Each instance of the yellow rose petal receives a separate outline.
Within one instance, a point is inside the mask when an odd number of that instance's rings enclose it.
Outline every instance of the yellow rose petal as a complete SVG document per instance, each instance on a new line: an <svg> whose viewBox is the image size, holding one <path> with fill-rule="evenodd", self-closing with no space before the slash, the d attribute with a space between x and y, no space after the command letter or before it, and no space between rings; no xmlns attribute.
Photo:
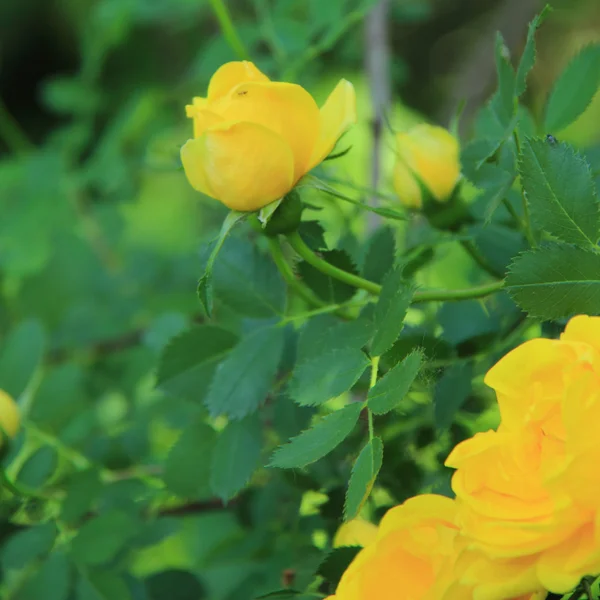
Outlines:
<svg viewBox="0 0 600 600"><path fill-rule="evenodd" d="M356 108L356 95L353 85L343 78L333 90L320 110L320 132L313 150L307 170L311 169L323 161L332 150L340 137L351 125L355 124L357 119Z"/></svg>
<svg viewBox="0 0 600 600"><path fill-rule="evenodd" d="M377 526L363 519L354 519L342 524L336 533L333 543L334 547L351 546L357 546L366 547L376 539L378 530Z"/></svg>
<svg viewBox="0 0 600 600"><path fill-rule="evenodd" d="M16 403L11 396L2 390L0 390L0 424L5 433L12 439L18 432L20 425L20 414ZM0 433L0 446L4 441L4 435Z"/></svg>
<svg viewBox="0 0 600 600"><path fill-rule="evenodd" d="M241 83L248 82L268 82L269 78L260 71L252 62L246 61L233 61L223 65L215 72L210 81L208 89L207 99L209 103L213 103L229 93L235 87Z"/></svg>
<svg viewBox="0 0 600 600"><path fill-rule="evenodd" d="M581 315L571 318L566 327L564 332L561 336L561 340L586 343L593 347L596 351L600 353L600 317L592 317L585 315Z"/></svg>
<svg viewBox="0 0 600 600"><path fill-rule="evenodd" d="M393 174L393 183L394 189L402 205L408 208L421 208L423 202L422 197L422 192L419 184L415 177L410 170L402 161L398 160L394 165Z"/></svg>
<svg viewBox="0 0 600 600"><path fill-rule="evenodd" d="M280 135L289 145L294 155L294 182L307 172L311 154L319 134L320 122L319 110L312 96L299 85L279 82L265 83L250 82L239 85L218 105L219 113L227 120L246 121L260 124Z"/></svg>
<svg viewBox="0 0 600 600"><path fill-rule="evenodd" d="M288 144L282 138L265 127L254 123L241 122L222 124L208 130L199 138L188 141L181 150L181 156L186 176L195 189L220 201L231 209L241 211L255 211L280 198L290 191L293 184L293 156Z"/></svg>
<svg viewBox="0 0 600 600"><path fill-rule="evenodd" d="M216 125L219 123L223 122L223 118L217 114L209 110L192 106L186 107L187 116L193 119L194 138L200 137L207 129Z"/></svg>

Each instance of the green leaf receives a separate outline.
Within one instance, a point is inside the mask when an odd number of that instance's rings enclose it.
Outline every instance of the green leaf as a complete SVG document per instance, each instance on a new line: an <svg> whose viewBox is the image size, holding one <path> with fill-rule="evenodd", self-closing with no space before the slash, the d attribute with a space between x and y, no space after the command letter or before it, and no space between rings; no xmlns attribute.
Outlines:
<svg viewBox="0 0 600 600"><path fill-rule="evenodd" d="M78 535L71 541L71 550L79 563L89 565L100 565L108 562L130 542L140 531L141 525L134 515L117 509L113 509L97 516L85 522L79 530Z"/></svg>
<svg viewBox="0 0 600 600"><path fill-rule="evenodd" d="M337 304L345 302L351 299L356 293L356 288L328 275L323 273L305 261L301 261L297 266L297 270L299 275L303 280L320 298L329 303L333 304ZM322 251L321 255L324 260L337 267L343 270L354 274L358 274L356 267L349 255L343 250Z"/></svg>
<svg viewBox="0 0 600 600"><path fill-rule="evenodd" d="M15 600L66 600L69 596L70 584L71 564L63 552L55 551L49 556L39 565L31 576L20 589L16 596Z"/></svg>
<svg viewBox="0 0 600 600"><path fill-rule="evenodd" d="M349 482L344 509L344 519L349 520L354 519L359 513L370 494L382 464L383 458L383 443L380 438L376 437L368 441L361 451L353 467Z"/></svg>
<svg viewBox="0 0 600 600"><path fill-rule="evenodd" d="M546 108L545 127L548 132L552 133L560 131L573 122L584 112L596 94L600 85L600 43L584 47L569 63L556 82L549 98Z"/></svg>
<svg viewBox="0 0 600 600"><path fill-rule="evenodd" d="M208 317L212 317L213 297L212 272L215 260L232 228L241 220L247 217L248 213L243 213L231 211L224 220L220 233L208 259L204 272L199 280L197 292L199 298Z"/></svg>
<svg viewBox="0 0 600 600"><path fill-rule="evenodd" d="M374 325L375 333L371 348L373 356L379 356L391 347L398 337L402 330L407 311L414 293L413 287L403 280L403 269L399 267L385 277L379 299L374 311Z"/></svg>
<svg viewBox="0 0 600 600"><path fill-rule="evenodd" d="M549 244L519 255L511 265L506 282L506 287L510 295L519 306L532 315L544 319L552 319L565 318L575 314L600 315L600 254L567 244Z"/></svg>
<svg viewBox="0 0 600 600"><path fill-rule="evenodd" d="M526 244L522 234L508 227L491 223L487 225L476 225L467 227L468 234L473 237L473 242L480 253L493 270L500 275L504 275L508 266L513 258L520 252L526 249Z"/></svg>
<svg viewBox="0 0 600 600"><path fill-rule="evenodd" d="M298 468L303 467L318 460L332 451L351 433L358 420L362 407L361 403L353 403L321 419L312 427L293 438L286 444L278 448L274 453L269 466L283 468Z"/></svg>
<svg viewBox="0 0 600 600"><path fill-rule="evenodd" d="M421 365L423 356L420 350L414 350L380 379L369 391L367 399L367 403L370 410L375 414L380 415L385 414L395 408L404 399L417 375Z"/></svg>
<svg viewBox="0 0 600 600"><path fill-rule="evenodd" d="M298 404L306 406L313 406L321 404L346 392L357 382L369 363L364 353L357 349L345 348L322 354L317 354L295 367L289 390L289 394Z"/></svg>
<svg viewBox="0 0 600 600"><path fill-rule="evenodd" d="M573 148L564 143L552 144L540 139L528 139L523 142L520 166L521 178L534 223L561 240L578 244L595 246L599 236L600 222L600 212L594 184L588 164Z"/></svg>
<svg viewBox="0 0 600 600"><path fill-rule="evenodd" d="M160 358L157 375L157 386L172 395L195 401L201 401L207 392L218 363L222 361L237 342L237 337L229 331L213 325L203 325L193 328L176 337L167 345Z"/></svg>
<svg viewBox="0 0 600 600"><path fill-rule="evenodd" d="M56 538L58 532L55 524L50 522L42 524L35 525L19 531L9 537L8 540L3 540L3 546L0 552L2 567L5 570L20 570L30 563L50 552Z"/></svg>
<svg viewBox="0 0 600 600"><path fill-rule="evenodd" d="M234 419L239 419L254 412L266 398L276 375L282 355L284 340L284 329L276 326L259 329L246 337L235 347L218 367L205 400L205 404L213 416L226 415Z"/></svg>
<svg viewBox="0 0 600 600"><path fill-rule="evenodd" d="M384 277L394 266L396 251L395 237L392 229L388 227L382 227L377 229L369 241L362 271L364 277L369 280L381 283Z"/></svg>
<svg viewBox="0 0 600 600"><path fill-rule="evenodd" d="M448 367L436 385L434 396L434 419L436 427L440 430L447 430L452 424L456 413L471 394L473 371L471 363Z"/></svg>
<svg viewBox="0 0 600 600"><path fill-rule="evenodd" d="M106 570L95 570L92 572L84 573L80 572L76 587L77 592L76 596L77 600L133 600L123 576L115 572Z"/></svg>
<svg viewBox="0 0 600 600"><path fill-rule="evenodd" d="M12 330L2 343L2 351L0 355L0 388L16 399L23 393L37 369L43 357L46 341L46 335L39 321L29 320L21 323Z"/></svg>
<svg viewBox="0 0 600 600"><path fill-rule="evenodd" d="M242 420L231 422L219 436L213 451L211 463L210 485L213 492L225 502L231 498L246 485L259 463L262 444L262 433L261 422L257 415L252 415Z"/></svg>
<svg viewBox="0 0 600 600"><path fill-rule="evenodd" d="M168 598L170 600L201 600L207 597L207 593L201 581L192 573L188 571L177 569L171 569L155 573L145 579L144 582L148 600L164 600Z"/></svg>
<svg viewBox="0 0 600 600"><path fill-rule="evenodd" d="M53 475L58 465L58 456L56 450L50 446L43 446L29 456L19 471L17 478L17 482L30 488L35 489L42 487L47 480Z"/></svg>
<svg viewBox="0 0 600 600"><path fill-rule="evenodd" d="M330 589L333 590L337 587L342 576L362 548L357 546L345 547L336 548L327 555L319 566L317 573L323 577L330 585Z"/></svg>
<svg viewBox="0 0 600 600"><path fill-rule="evenodd" d="M225 243L213 270L213 277L215 297L241 315L254 318L267 318L282 314L285 305L286 289L280 274L270 257L260 253L256 243L236 238L228 238Z"/></svg>
<svg viewBox="0 0 600 600"><path fill-rule="evenodd" d="M498 32L496 39L495 52L498 81L498 88L490 102L491 113L496 122L498 135L493 136L499 138L504 138L512 132L516 123L515 119L516 111L515 89L516 81L515 73L510 62L509 52L503 39L502 35Z"/></svg>
<svg viewBox="0 0 600 600"><path fill-rule="evenodd" d="M77 472L70 477L66 486L66 496L62 504L61 511L61 520L67 523L73 523L79 520L91 509L94 502L99 496L103 487L102 484L99 471L93 468Z"/></svg>
<svg viewBox="0 0 600 600"><path fill-rule="evenodd" d="M527 77L535 63L536 57L535 35L538 29L552 10L550 6L546 5L540 14L535 16L529 25L527 38L525 47L521 56L521 59L517 70L515 92L517 96L521 96L526 91Z"/></svg>
<svg viewBox="0 0 600 600"><path fill-rule="evenodd" d="M166 460L164 472L164 480L167 487L174 493L182 497L195 498L209 494L209 488L211 457L217 436L215 430L199 419L195 422L190 424L183 432L178 440L170 451Z"/></svg>
<svg viewBox="0 0 600 600"><path fill-rule="evenodd" d="M318 221L305 221L300 223L298 229L298 233L306 244L314 251L320 252L320 251L328 249L324 236L325 231Z"/></svg>

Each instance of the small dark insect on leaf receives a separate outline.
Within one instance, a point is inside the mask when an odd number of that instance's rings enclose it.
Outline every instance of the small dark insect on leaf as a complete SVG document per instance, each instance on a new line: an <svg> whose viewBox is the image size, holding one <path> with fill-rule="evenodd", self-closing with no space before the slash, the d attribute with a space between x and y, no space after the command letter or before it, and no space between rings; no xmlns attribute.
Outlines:
<svg viewBox="0 0 600 600"><path fill-rule="evenodd" d="M553 146L557 144L558 142L558 140L552 135L547 133L546 138L547 143Z"/></svg>

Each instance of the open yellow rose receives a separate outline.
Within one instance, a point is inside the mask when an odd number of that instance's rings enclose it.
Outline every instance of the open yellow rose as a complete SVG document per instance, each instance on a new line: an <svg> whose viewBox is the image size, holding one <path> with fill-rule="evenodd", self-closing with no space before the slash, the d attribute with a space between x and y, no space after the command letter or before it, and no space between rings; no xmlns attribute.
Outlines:
<svg viewBox="0 0 600 600"><path fill-rule="evenodd" d="M460 175L459 144L457 139L448 131L441 127L424 124L413 127L409 131L396 134L397 152L397 158L393 172L393 185L401 203L405 206L412 208L420 208L423 203L423 197L421 189L421 183L436 201L443 202L449 199L458 181Z"/></svg>
<svg viewBox="0 0 600 600"><path fill-rule="evenodd" d="M574 587L584 575L600 573L600 470L600 437L597 432L600 415L600 318L578 316L571 320L559 340L531 340L512 351L490 370L484 381L496 390L501 414L501 424L498 430L479 434L457 446L448 458L446 464L457 469L452 484L457 497L458 517L467 550L462 560L474 584L486 577L473 566L477 561L476 552L491 560L502 559L511 561L516 568L515 575L556 593L565 593Z"/></svg>
<svg viewBox="0 0 600 600"><path fill-rule="evenodd" d="M0 388L0 425L2 430L12 439L18 432L20 425L20 415L17 405L11 396L2 390ZM4 442L4 437L3 433L0 433L0 447Z"/></svg>
<svg viewBox="0 0 600 600"><path fill-rule="evenodd" d="M186 108L187 116L193 119L195 136L182 147L181 156L186 175L191 185L197 190L220 201L231 209L242 211L255 211L282 197L290 191L302 176L321 162L331 151L342 134L356 119L355 93L352 84L341 79L320 110L310 94L299 85L282 82L273 82L249 61L226 63L216 71L210 81L206 98L197 97Z"/></svg>

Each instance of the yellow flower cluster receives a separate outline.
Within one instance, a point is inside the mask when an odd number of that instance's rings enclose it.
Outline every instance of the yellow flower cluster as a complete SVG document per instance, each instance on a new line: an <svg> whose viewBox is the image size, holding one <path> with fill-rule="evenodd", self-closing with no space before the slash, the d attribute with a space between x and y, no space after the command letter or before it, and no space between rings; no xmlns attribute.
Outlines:
<svg viewBox="0 0 600 600"><path fill-rule="evenodd" d="M356 100L353 85L344 79L340 81L320 109L310 94L299 85L283 82L273 82L250 61L228 62L218 69L210 80L206 97L195 97L191 105L186 106L187 116L193 120L193 137L181 148L181 157L186 176L192 187L237 211L255 211L285 196L307 172L322 162L330 153L343 133L356 121ZM419 208L423 203L423 190L436 201L443 202L450 197L460 176L459 149L458 142L446 129L423 124L397 136L396 164L393 175L393 183L401 203L408 207Z"/></svg>
<svg viewBox="0 0 600 600"><path fill-rule="evenodd" d="M579 316L572 318L559 340L533 339L512 350L489 371L484 381L496 391L502 421L497 429L481 433L459 444L448 457L446 464L456 469L452 482L455 499L432 495L420 495L389 511L382 520L376 538L363 549L343 575L333 600L397 600L403 598L441 600L503 600L517 598L543 598L547 591L563 594L574 588L583 576L600 574L600 418L600 317Z"/></svg>

